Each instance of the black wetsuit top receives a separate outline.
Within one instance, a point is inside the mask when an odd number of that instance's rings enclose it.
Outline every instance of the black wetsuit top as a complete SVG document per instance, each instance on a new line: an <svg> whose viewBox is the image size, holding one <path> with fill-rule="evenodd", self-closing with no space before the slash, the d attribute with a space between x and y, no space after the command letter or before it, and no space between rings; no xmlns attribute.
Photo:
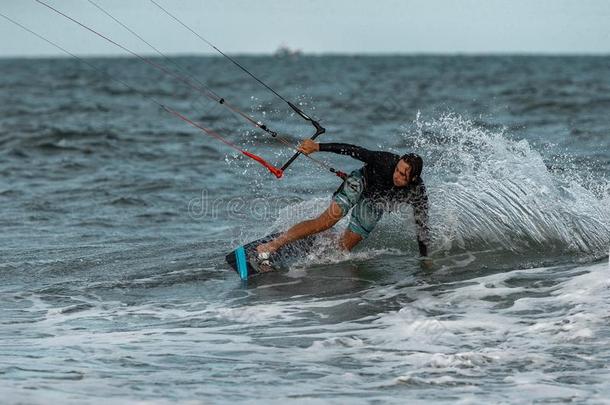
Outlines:
<svg viewBox="0 0 610 405"><path fill-rule="evenodd" d="M355 145L339 143L319 143L319 150L325 152L331 152L350 156L365 163L363 170L365 184L362 196L391 208L397 203L407 203L413 206L414 217L417 228L417 239L421 256L427 256L427 247L429 243L428 212L428 198L423 180L419 176L408 185L403 187L396 187L393 182L393 175L396 167L401 157L393 153L380 151L372 151Z"/></svg>

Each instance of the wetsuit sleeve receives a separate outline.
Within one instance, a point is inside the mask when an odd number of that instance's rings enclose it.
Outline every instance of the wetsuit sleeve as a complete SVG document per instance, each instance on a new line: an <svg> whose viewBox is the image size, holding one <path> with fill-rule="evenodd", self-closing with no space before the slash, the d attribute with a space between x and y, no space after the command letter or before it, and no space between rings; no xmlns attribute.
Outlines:
<svg viewBox="0 0 610 405"><path fill-rule="evenodd" d="M428 214L429 208L429 202L425 186L422 181L420 184L416 186L411 203L412 203L415 222L417 227L417 238L420 255L424 257L428 255L428 247L430 242L429 229L429 218Z"/></svg>
<svg viewBox="0 0 610 405"><path fill-rule="evenodd" d="M356 159L366 163L376 163L376 160L378 157L379 152L373 151L354 145L342 143L319 143L319 151L326 152L330 152L350 156Z"/></svg>

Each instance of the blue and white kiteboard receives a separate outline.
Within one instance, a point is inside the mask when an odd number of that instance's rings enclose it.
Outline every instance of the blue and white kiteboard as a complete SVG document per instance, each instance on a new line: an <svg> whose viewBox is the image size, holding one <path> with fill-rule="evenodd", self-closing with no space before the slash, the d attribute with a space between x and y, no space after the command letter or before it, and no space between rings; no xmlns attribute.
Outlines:
<svg viewBox="0 0 610 405"><path fill-rule="evenodd" d="M305 256L313 246L316 236L311 236L284 246L270 256L268 265L261 266L257 264L257 256L256 247L277 237L280 233L276 233L251 242L238 248L226 255L226 261L238 274L242 280L246 280L250 277L255 275L272 271L276 271L286 267L292 262Z"/></svg>

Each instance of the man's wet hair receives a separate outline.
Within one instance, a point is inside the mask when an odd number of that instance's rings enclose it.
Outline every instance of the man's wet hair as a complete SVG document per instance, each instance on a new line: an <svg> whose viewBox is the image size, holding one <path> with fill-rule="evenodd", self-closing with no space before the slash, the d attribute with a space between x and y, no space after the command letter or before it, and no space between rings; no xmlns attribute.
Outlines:
<svg viewBox="0 0 610 405"><path fill-rule="evenodd" d="M413 153L409 153L402 156L400 160L403 160L410 165L411 169L411 182L415 181L419 176L420 178L423 167L423 159L417 154Z"/></svg>

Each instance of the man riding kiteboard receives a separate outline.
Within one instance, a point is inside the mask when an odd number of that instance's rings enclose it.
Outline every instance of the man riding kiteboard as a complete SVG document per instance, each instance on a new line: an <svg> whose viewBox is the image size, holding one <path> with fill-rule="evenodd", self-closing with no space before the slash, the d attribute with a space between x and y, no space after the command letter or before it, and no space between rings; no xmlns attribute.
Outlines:
<svg viewBox="0 0 610 405"><path fill-rule="evenodd" d="M351 173L333 195L331 205L315 219L306 220L295 225L274 239L257 247L259 269L263 271L268 264L270 255L286 244L329 229L352 210L349 226L340 238L339 245L342 249L350 250L369 235L386 210L395 210L403 204L413 205L414 218L417 228L417 238L420 255L425 258L428 254L429 237L428 220L428 199L424 183L421 177L423 161L419 155L412 153L401 156L389 152L373 151L354 145L339 143L317 143L311 140L305 140L299 146L299 151L307 155L319 151L347 155L366 163L363 167Z"/></svg>
<svg viewBox="0 0 610 405"><path fill-rule="evenodd" d="M300 108L257 77L236 60L222 51L157 3L153 1L163 12L186 28L284 102L300 117L311 124L315 129L312 139L303 142L299 147L299 152L310 154L316 151L325 151L348 155L364 162L365 166L347 175L330 167L324 168L345 179L342 185L335 193L330 207L317 218L299 223L280 235L269 235L261 240L239 247L227 255L227 261L239 274L244 281L253 269L257 273L246 254L254 253L261 264L282 246L330 228L352 209L350 225L340 240L340 247L350 250L369 235L384 211L396 204L405 203L412 205L414 210L420 254L425 257L428 252L428 202L424 185L420 177L423 161L417 154L408 154L401 157L388 152L375 152L353 145L334 143L318 144L312 140L326 131L316 119L306 114ZM198 123L146 93L141 92L135 87L88 62L25 26L0 13L1 17L34 35L134 92L139 94L168 113L223 143L243 155L257 162L278 178L282 177L284 172L299 155L295 154L279 168L268 162L262 157L242 148L212 129ZM118 47L152 67L238 114L255 127L288 144L288 140L281 138L276 131L240 110L200 82L166 67L129 49L42 0L35 0L41 5ZM121 23L120 24L166 59L165 55ZM100 6L95 6L106 15L119 22Z"/></svg>

